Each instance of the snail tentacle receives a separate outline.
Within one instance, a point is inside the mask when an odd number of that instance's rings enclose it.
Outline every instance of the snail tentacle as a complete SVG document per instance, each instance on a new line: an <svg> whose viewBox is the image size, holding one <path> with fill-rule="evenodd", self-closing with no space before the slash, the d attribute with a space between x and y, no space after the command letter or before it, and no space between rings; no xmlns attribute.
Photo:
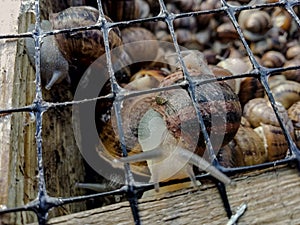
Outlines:
<svg viewBox="0 0 300 225"><path fill-rule="evenodd" d="M152 160L161 158L163 155L163 153L160 147L154 149L142 152L141 153L129 156L120 158L119 159L115 159L115 162L129 163L140 162L147 160Z"/></svg>
<svg viewBox="0 0 300 225"><path fill-rule="evenodd" d="M209 173L209 174L225 184L231 184L232 182L232 180L227 176L220 171L215 167L208 162L203 158L197 155L190 151L179 147L179 151L177 151L179 157L184 160L188 160L189 164L192 165L196 166L200 169L205 171Z"/></svg>

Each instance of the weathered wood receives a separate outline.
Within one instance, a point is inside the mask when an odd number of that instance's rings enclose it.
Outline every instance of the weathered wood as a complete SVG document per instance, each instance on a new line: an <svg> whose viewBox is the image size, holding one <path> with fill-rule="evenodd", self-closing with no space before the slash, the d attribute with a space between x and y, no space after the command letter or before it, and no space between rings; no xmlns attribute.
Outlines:
<svg viewBox="0 0 300 225"><path fill-rule="evenodd" d="M9 208L22 206L31 201L36 199L38 191L37 176L37 160L35 140L35 122L29 113L21 112L0 117L0 204ZM76 182L83 182L85 178L85 167L80 153L77 147L72 128L72 111L70 106L65 108L48 110L43 117L43 149L45 176L48 194L51 196L64 197L85 194L82 190L73 187ZM5 109L24 106L32 104L35 96L35 72L25 52L24 39L2 39L0 42L0 66L1 70L0 79L0 109ZM1 28L0 35L21 33L26 32L29 24L34 22L34 15L30 9L34 1L22 0L3 0L0 4L0 20ZM70 101L73 97L69 86L66 82L59 87L55 87L50 93L43 88L43 99L50 102L66 101ZM24 224L38 220L33 213L23 213L14 213L1 216L0 220L0 224ZM51 216L56 216L79 211L87 209L85 203L80 203L60 208L51 211Z"/></svg>
<svg viewBox="0 0 300 225"><path fill-rule="evenodd" d="M298 171L294 168L284 167L265 171L248 173L236 178L236 186L227 186L229 200L234 212L242 203L246 203L248 208L243 216L239 220L239 225L252 224L300 224L300 179ZM226 217L218 191L214 185L209 183L203 185L200 191L194 191L191 189L186 189L163 195L157 198L149 197L139 201L139 206L141 218L143 224L226 224L228 220ZM123 202L100 208L51 219L48 224L55 225L104 224L134 224L128 202Z"/></svg>

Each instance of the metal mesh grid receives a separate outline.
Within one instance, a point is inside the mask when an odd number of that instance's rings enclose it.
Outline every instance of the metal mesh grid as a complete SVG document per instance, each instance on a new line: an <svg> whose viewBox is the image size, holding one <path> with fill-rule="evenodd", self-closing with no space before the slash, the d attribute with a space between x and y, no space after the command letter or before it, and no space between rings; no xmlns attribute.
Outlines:
<svg viewBox="0 0 300 225"><path fill-rule="evenodd" d="M252 169L261 169L291 162L296 162L298 169L300 169L299 158L300 160L299 150L296 146L281 119L267 80L270 75L289 70L300 69L300 65L291 67L281 68L267 68L261 65L255 58L246 40L235 16L239 12L243 10L251 10L261 8L280 7L285 8L296 22L299 30L300 20L293 9L294 6L300 5L299 1L291 1L283 0L275 3L235 6L229 4L224 0L220 0L223 6L217 9L173 14L168 11L163 0L159 0L160 12L157 16L129 21L113 22L111 23L104 19L101 1L97 0L100 15L98 23L93 26L47 32L44 36L41 36L40 17L40 2L35 0L36 26L36 32L13 35L8 34L0 36L1 39L33 37L36 45L36 96L32 104L27 106L10 109L1 109L0 114L20 112L29 112L34 113L36 120L36 141L38 161L38 191L36 200L33 201L26 205L14 208L0 210L0 214L12 213L22 211L32 211L36 213L39 224L46 224L48 212L51 208L92 198L121 194L125 193L130 204L135 224L141 224L138 207L138 193L154 188L152 184L136 185L130 169L129 164L125 164L126 180L126 185L113 191L84 196L65 198L64 197L58 198L49 196L45 185L42 150L42 121L43 113L54 107L63 107L69 105L80 104L101 99L114 99L113 105L115 112L119 112L121 108L121 103L123 99L142 94L164 90L167 88L155 89L141 92L132 92L125 95L121 92L113 71L108 37L108 33L110 28L129 24L142 23L150 21L165 21L169 29L180 64L186 81L168 88L172 88L181 87L186 89L191 97L194 107L195 107L201 128L203 130L208 149L211 155L212 163L223 172L227 174L232 174ZM219 165L211 145L209 137L206 131L199 107L196 103L195 93L195 85L191 80L190 76L181 54L179 46L177 42L173 24L174 19L205 14L217 14L219 13L225 13L233 24L246 51L253 67L252 72L245 74L239 74L229 77L223 77L204 81L207 82L213 82L219 80L233 79L252 76L258 78L263 86L268 97L288 143L290 153L288 158L274 162L270 162L254 166L233 168L225 168ZM112 95L102 96L98 98L85 100L59 103L45 102L42 95L40 72L40 49L42 40L45 36L62 33L92 29L100 29L103 33L108 70L110 78ZM216 182L219 190L221 194L228 217L232 215L224 184ZM116 116L122 151L125 157L127 154L122 127L122 117L116 113ZM208 175L201 175L196 178L201 179ZM167 185L171 182L160 185L162 186Z"/></svg>

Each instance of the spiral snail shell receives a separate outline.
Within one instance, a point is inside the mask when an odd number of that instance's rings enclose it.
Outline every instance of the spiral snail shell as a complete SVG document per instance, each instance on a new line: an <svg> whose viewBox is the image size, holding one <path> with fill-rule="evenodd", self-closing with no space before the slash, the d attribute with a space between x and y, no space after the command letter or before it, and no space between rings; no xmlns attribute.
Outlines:
<svg viewBox="0 0 300 225"><path fill-rule="evenodd" d="M220 164L226 167L232 167L249 166L259 164L266 162L267 158L267 152L265 151L263 141L257 133L250 127L245 126L241 125L238 131L233 140L228 143L228 145L224 146L219 153Z"/></svg>
<svg viewBox="0 0 300 225"><path fill-rule="evenodd" d="M230 179L222 174L202 158L206 147L202 132L201 132L195 109L187 91L181 88L172 90L168 90L157 93L143 95L133 98L126 99L123 103L121 113L123 124L123 130L126 146L129 152L129 157L119 157L122 155L114 153L116 160L122 162L132 162L134 167L141 167L146 160L151 174L151 180L157 183L158 181L189 176L195 184L195 180L192 170L192 165L198 166L201 170L205 170L218 179L225 183L230 183ZM237 96L225 82L215 82L203 85L195 86L196 102L199 106L207 130L211 137L211 141L214 149L218 150L221 146L226 144L233 138L239 127L241 116L241 108ZM202 62L203 58L200 58L201 63L197 65L197 69L193 69L194 62L186 63L193 82L205 80L213 77L212 73L205 62ZM184 81L183 72L179 70L167 76L160 82L159 87L166 87ZM116 127L115 119L112 116L112 127ZM170 167L171 160L176 166ZM185 61L191 57L184 57ZM140 154L135 154L140 150ZM164 173L160 173L163 169Z"/></svg>
<svg viewBox="0 0 300 225"><path fill-rule="evenodd" d="M97 29L89 30L79 31L68 33L62 33L55 35L56 40L59 48L62 53L67 60L72 64L82 63L84 65L89 65L99 57L105 53L104 43L103 39L103 35L101 31ZM96 24L98 20L99 14L98 10L92 7L86 6L77 6L68 8L58 13L54 13L49 15L49 19L54 29L60 29L75 28L94 25ZM121 34L118 28L112 28L109 33L109 39L110 49L121 45L122 43ZM105 16L106 20L111 21L111 19Z"/></svg>
<svg viewBox="0 0 300 225"><path fill-rule="evenodd" d="M300 101L299 101L295 103L288 109L288 114L293 123L294 127L294 132L296 144L299 149L300 147Z"/></svg>
<svg viewBox="0 0 300 225"><path fill-rule="evenodd" d="M264 38L266 33L270 28L272 23L270 15L265 11L259 10L245 10L240 12L238 19L238 21L242 29L246 39L250 41L256 41L260 40Z"/></svg>

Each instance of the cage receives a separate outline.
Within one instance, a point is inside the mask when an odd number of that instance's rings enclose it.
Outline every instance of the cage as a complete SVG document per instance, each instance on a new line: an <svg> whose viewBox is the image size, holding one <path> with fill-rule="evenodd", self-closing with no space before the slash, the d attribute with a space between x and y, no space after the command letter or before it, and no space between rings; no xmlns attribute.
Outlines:
<svg viewBox="0 0 300 225"><path fill-rule="evenodd" d="M299 108L299 62L299 1L238 1L196 0L186 1L174 0L58 1L30 0L4 1L1 23L3 29L0 34L2 51L1 66L0 138L1 172L0 224L145 224L150 223L187 224L195 221L202 224L244 224L270 224L299 223L298 202L299 179L297 170L299 165ZM188 111L194 111L198 126L180 130L181 134L192 129L192 133L202 132L205 152L210 167L230 177L236 185L227 185L210 175L214 170L203 172L193 168L196 173L196 180L203 183L198 189L191 187L188 178L172 179L165 182L159 182L160 190L167 189L165 193L141 197L146 192L157 188L157 182L148 182L151 175L145 159L140 163L114 163L110 156L117 157L141 154L141 150L129 144L128 134L124 127L131 126L140 108L129 108L130 104L140 97L165 93L175 97L171 109L179 100L177 96L184 89L191 100ZM239 98L243 116L248 116L247 120L238 121L239 130L234 131L234 137L215 152L214 124L209 128L196 94L215 82L226 82ZM158 87L151 87L145 90L136 90L136 83L130 81L132 75L155 78L155 85L167 76L180 71L183 81ZM63 64L64 57L68 63L66 75L49 87L51 77L44 77L52 62ZM213 75L203 80L193 80L191 68L203 70L203 62L206 74L213 71ZM269 109L276 121L267 125L268 117L256 122L251 118L267 114ZM160 109L169 106L170 99L160 97L155 100ZM60 40L64 43L58 49L64 56L51 55ZM259 138L269 130L276 135L269 144L269 137ZM100 136L102 147L92 140L93 133ZM202 52L205 60L201 61L191 52ZM47 19L52 20L52 27L46 28L42 22ZM29 52L27 42L30 38L33 44L33 53ZM278 148L280 152L266 152L271 145ZM58 14L70 8L72 15ZM211 93L221 91L215 87ZM72 10L83 5L80 11ZM83 117L76 114L83 110ZM142 106L148 100L143 97ZM237 117L231 114L227 120ZM77 130L84 131L78 137ZM98 80L99 74L106 79ZM133 133L141 131L135 127ZM102 152L113 148L113 152ZM74 50L72 45L81 46ZM44 43L53 39L50 45ZM289 107L294 110L288 114ZM249 139L251 133L256 137ZM189 187L182 188L187 182ZM249 144L243 149L242 144ZM148 51L157 49L155 53ZM214 117L210 113L209 120Z"/></svg>

